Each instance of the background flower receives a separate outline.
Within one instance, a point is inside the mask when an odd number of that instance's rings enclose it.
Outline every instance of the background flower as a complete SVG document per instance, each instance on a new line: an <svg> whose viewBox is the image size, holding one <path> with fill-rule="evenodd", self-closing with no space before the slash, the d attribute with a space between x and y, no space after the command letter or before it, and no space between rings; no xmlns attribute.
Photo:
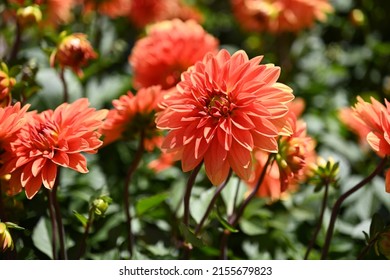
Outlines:
<svg viewBox="0 0 390 280"><path fill-rule="evenodd" d="M240 24L246 29L250 31L266 31L275 33L278 32L296 32L313 25L316 20L325 21L327 17L326 13L330 13L334 10L327 0L231 0L232 6L235 15Z"/></svg>
<svg viewBox="0 0 390 280"><path fill-rule="evenodd" d="M130 92L126 95L121 96L118 100L114 100L113 102L114 109L110 110L104 123L100 131L104 137L104 146L120 139L129 140L136 139L142 132L144 139L144 143L146 150L151 151L157 146L160 146L161 142L161 134L157 131L155 123L155 114L158 109L158 104L162 97L163 92L159 86L153 86L148 88L142 88L134 95Z"/></svg>
<svg viewBox="0 0 390 280"><path fill-rule="evenodd" d="M81 68L87 65L90 60L97 58L97 53L93 49L85 34L80 33L76 33L63 37L56 49L50 56L50 63L53 68L57 62L61 68L70 67L77 75L82 76L83 74Z"/></svg>
<svg viewBox="0 0 390 280"><path fill-rule="evenodd" d="M160 85L164 89L168 89L176 85L180 78L181 73L198 61L202 59L205 54L209 52L217 52L218 42L216 38L206 32L199 24L194 21L183 21L176 19L171 21L165 21L157 23L149 28L147 36L137 41L133 49L129 59L134 75L134 84L137 88L155 85Z"/></svg>

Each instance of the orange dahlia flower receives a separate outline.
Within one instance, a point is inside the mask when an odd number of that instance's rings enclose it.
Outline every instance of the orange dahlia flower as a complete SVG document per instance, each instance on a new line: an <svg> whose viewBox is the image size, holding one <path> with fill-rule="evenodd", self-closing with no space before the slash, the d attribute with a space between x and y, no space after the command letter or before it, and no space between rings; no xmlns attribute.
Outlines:
<svg viewBox="0 0 390 280"><path fill-rule="evenodd" d="M90 43L87 39L86 35L81 33L75 33L64 37L60 42L55 51L51 54L50 61L51 66L54 67L57 62L61 68L70 67L78 76L82 76L83 74L81 67L85 66L90 60L97 58L97 54L94 52L93 48Z"/></svg>
<svg viewBox="0 0 390 280"><path fill-rule="evenodd" d="M390 155L390 104L385 98L385 106L376 100L371 96L371 103L365 101L360 97L358 95L357 99L358 101L352 109L353 111L353 116L357 122L361 124L360 132L362 136L365 132L369 131L366 135L366 139L371 147L378 155L382 157ZM390 169L386 173L386 192L390 192Z"/></svg>
<svg viewBox="0 0 390 280"><path fill-rule="evenodd" d="M217 52L218 42L216 38L204 31L201 25L191 20L185 22L176 19L171 21L164 21L151 26L146 37L137 41L129 58L134 74L134 86L138 88L156 85L161 85L163 89L168 89L176 85L180 80L181 73L198 61L202 59L205 54L209 52Z"/></svg>
<svg viewBox="0 0 390 280"><path fill-rule="evenodd" d="M153 86L148 88L141 88L135 96L130 92L126 95L121 96L119 99L112 102L114 109L110 110L104 123L100 130L104 137L104 146L120 139L125 139L127 140L134 139L142 133L144 138L144 146L146 150L150 151L161 144L161 133L156 129L155 118L155 114L158 109L158 104L162 96L162 91L160 86Z"/></svg>
<svg viewBox="0 0 390 280"><path fill-rule="evenodd" d="M120 17L122 16L126 16L130 13L130 9L132 0L98 0L100 1L92 0L77 0L82 3L83 3L84 7L84 12L87 13L92 11L96 11L101 14L106 15L112 18Z"/></svg>
<svg viewBox="0 0 390 280"><path fill-rule="evenodd" d="M156 121L158 128L170 130L161 146L168 151L177 153L182 162L182 168L185 172L193 169L203 161L207 175L214 185L218 185L226 179L230 168L240 177L245 180L249 179L252 169L252 151L256 148L270 152L278 152L278 146L275 137L282 133L287 134L292 131L284 131L286 123L285 118L288 111L287 103L294 98L292 91L288 86L277 82L280 74L280 68L271 64L259 65L262 57L256 57L249 60L244 51L239 51L231 55L225 50L221 50L217 55L210 53L182 74L182 80L177 86L177 91L169 95L164 101L166 109L158 114Z"/></svg>
<svg viewBox="0 0 390 280"><path fill-rule="evenodd" d="M279 146L279 150L274 161L270 163L264 180L260 186L258 193L259 197L269 197L273 200L281 198L283 194L296 190L299 183L304 182L311 173L311 166L316 162L317 156L315 150L316 143L311 137L307 136L306 127L306 123L302 120L296 120L294 115L290 110L290 116L289 121L294 133L290 136L283 136L278 140ZM255 169L255 174L248 182L251 187L255 187L269 155L261 151L256 151L255 156L256 160Z"/></svg>
<svg viewBox="0 0 390 280"><path fill-rule="evenodd" d="M8 155L8 159L4 167L4 171L11 174L10 184L11 190L11 194L15 194L19 192L24 188L26 194L29 199L33 198L43 184L48 189L52 189L54 185L57 175L57 167L60 166L70 168L81 173L88 173L86 158L81 153L95 153L102 143L99 139L100 135L97 131L107 114L107 110L97 110L88 107L88 99L84 98L78 100L71 104L64 103L54 110L48 110L30 117L27 124L23 126L18 135L18 139L11 143L12 153Z"/></svg>
<svg viewBox="0 0 390 280"><path fill-rule="evenodd" d="M313 25L315 20L324 21L326 20L327 14L334 10L327 0L233 0L231 1L234 14L241 25L246 29L250 31L267 31L275 33L280 32L296 32Z"/></svg>
<svg viewBox="0 0 390 280"><path fill-rule="evenodd" d="M129 18L138 28L142 28L148 25L156 22L178 18L185 20L193 19L199 22L203 19L200 13L190 6L186 4L181 0L131 0L130 10L129 14Z"/></svg>

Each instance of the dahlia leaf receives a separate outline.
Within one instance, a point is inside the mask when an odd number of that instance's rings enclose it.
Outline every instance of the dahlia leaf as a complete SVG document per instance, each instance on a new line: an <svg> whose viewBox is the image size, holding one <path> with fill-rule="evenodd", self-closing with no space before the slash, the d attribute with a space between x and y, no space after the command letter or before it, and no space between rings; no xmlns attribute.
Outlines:
<svg viewBox="0 0 390 280"><path fill-rule="evenodd" d="M80 221L84 228L85 227L86 227L88 219L86 217L74 210L73 209L73 214L74 214L78 221Z"/></svg>
<svg viewBox="0 0 390 280"><path fill-rule="evenodd" d="M149 197L143 198L138 201L136 205L136 212L139 217L151 209L159 205L167 199L169 195L167 194L169 193L162 193Z"/></svg>

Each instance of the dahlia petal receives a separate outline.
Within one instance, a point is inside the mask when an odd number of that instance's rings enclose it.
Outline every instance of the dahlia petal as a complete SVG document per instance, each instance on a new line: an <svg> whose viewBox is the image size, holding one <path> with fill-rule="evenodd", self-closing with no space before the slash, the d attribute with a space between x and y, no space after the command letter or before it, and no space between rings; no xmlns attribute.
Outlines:
<svg viewBox="0 0 390 280"><path fill-rule="evenodd" d="M205 170L208 177L212 184L216 186L220 185L221 183L225 181L228 175L230 167L227 158L227 152L219 145L217 141L212 141L209 151L205 155L204 160Z"/></svg>
<svg viewBox="0 0 390 280"><path fill-rule="evenodd" d="M248 150L239 145L234 142L233 141L232 146L232 147L228 156L228 160L232 169L237 175L238 176L244 180L248 180L250 178L252 171L252 162L251 152Z"/></svg>
<svg viewBox="0 0 390 280"><path fill-rule="evenodd" d="M53 158L51 160L55 163L61 166L67 167L69 164L69 157L67 153L60 151L56 151Z"/></svg>
<svg viewBox="0 0 390 280"><path fill-rule="evenodd" d="M262 150L272 153L277 153L278 151L278 146L277 142L275 138L267 137L261 134L256 131L253 131L252 134L254 145L255 146Z"/></svg>
<svg viewBox="0 0 390 280"><path fill-rule="evenodd" d="M29 162L28 164L24 165L23 170L20 177L22 186L25 187L27 187L26 186L32 178L36 177L31 173L32 167L33 162Z"/></svg>
<svg viewBox="0 0 390 280"><path fill-rule="evenodd" d="M240 129L245 130L253 129L255 126L252 120L248 115L243 112L239 111L236 111L231 119L231 123L236 127Z"/></svg>
<svg viewBox="0 0 390 280"><path fill-rule="evenodd" d="M260 79L264 81L268 84L274 84L278 79L280 75L281 70L280 67L275 66L272 64L266 64L265 67L266 67L262 74L259 78Z"/></svg>
<svg viewBox="0 0 390 280"><path fill-rule="evenodd" d="M42 185L42 181L40 177L39 176L37 177L30 177L30 180L29 180L27 185L25 185L25 192L28 199L32 199L37 193L40 189Z"/></svg>
<svg viewBox="0 0 390 280"><path fill-rule="evenodd" d="M83 155L79 154L68 154L69 159L69 163L67 167L71 168L72 169L81 173L86 173L88 172L86 159L85 158Z"/></svg>
<svg viewBox="0 0 390 280"><path fill-rule="evenodd" d="M10 181L9 182L9 188L7 189L7 193L10 195L15 195L21 192L23 188L22 187L21 182L21 178L22 168L19 168L12 172Z"/></svg>
<svg viewBox="0 0 390 280"><path fill-rule="evenodd" d="M31 169L31 171L34 177L36 177L41 171L44 166L45 166L46 160L45 158L39 158L35 160L34 159Z"/></svg>
<svg viewBox="0 0 390 280"><path fill-rule="evenodd" d="M57 174L57 165L54 163L48 160L44 168L41 173L42 180L44 187L48 189L52 189L54 186Z"/></svg>
<svg viewBox="0 0 390 280"><path fill-rule="evenodd" d="M201 157L196 158L195 155L195 141L193 141L186 145L184 146L183 151L181 162L181 165L184 172L187 172L193 169L197 166L202 162L203 158Z"/></svg>
<svg viewBox="0 0 390 280"><path fill-rule="evenodd" d="M378 152L380 149L380 138L372 131L367 134L366 138L368 142L374 151Z"/></svg>
<svg viewBox="0 0 390 280"><path fill-rule="evenodd" d="M227 133L221 129L217 129L217 139L219 142L221 147L222 147L227 151L229 151L231 147L232 141L232 137L231 133Z"/></svg>
<svg viewBox="0 0 390 280"><path fill-rule="evenodd" d="M233 138L236 140L238 144L239 144L247 150L250 151L252 151L254 144L252 135L250 131L246 130L240 130L236 128L233 128L232 131Z"/></svg>

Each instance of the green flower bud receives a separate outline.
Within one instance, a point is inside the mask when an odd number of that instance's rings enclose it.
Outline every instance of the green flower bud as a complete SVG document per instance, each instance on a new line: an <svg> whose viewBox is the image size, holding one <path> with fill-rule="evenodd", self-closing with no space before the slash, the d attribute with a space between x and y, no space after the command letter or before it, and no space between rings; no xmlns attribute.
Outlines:
<svg viewBox="0 0 390 280"><path fill-rule="evenodd" d="M17 10L17 16L19 24L23 27L27 27L38 23L42 20L42 13L38 5L31 5L33 6L22 7Z"/></svg>

